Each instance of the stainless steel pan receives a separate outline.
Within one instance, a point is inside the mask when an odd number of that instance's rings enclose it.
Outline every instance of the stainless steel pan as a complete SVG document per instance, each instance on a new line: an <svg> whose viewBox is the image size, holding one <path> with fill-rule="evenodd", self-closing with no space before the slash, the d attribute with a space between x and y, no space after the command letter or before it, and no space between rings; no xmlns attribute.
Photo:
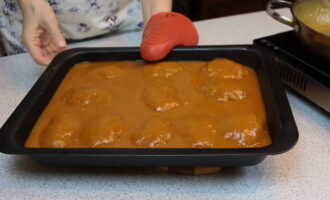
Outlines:
<svg viewBox="0 0 330 200"><path fill-rule="evenodd" d="M290 26L293 27L297 34L300 39L310 48L314 50L319 54L325 57L330 60L330 37L322 33L316 31L311 28L298 19L295 15L293 11L294 6L301 1L299 0L292 2L284 0L272 0L268 2L266 9L267 13L271 16L278 21L282 23ZM293 16L293 20L285 16L281 15L272 8L276 7L277 6L284 6L290 8L291 12Z"/></svg>

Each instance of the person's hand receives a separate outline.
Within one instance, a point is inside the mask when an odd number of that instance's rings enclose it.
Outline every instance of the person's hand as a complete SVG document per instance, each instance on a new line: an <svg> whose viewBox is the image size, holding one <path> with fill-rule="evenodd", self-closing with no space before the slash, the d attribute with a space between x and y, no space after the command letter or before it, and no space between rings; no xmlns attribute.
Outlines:
<svg viewBox="0 0 330 200"><path fill-rule="evenodd" d="M23 42L30 54L33 58L38 64L46 65L50 63L54 56L60 52L66 49L66 42L61 32L54 12L48 3L44 0L19 0L20 4L22 8L23 14L23 32L22 36Z"/></svg>

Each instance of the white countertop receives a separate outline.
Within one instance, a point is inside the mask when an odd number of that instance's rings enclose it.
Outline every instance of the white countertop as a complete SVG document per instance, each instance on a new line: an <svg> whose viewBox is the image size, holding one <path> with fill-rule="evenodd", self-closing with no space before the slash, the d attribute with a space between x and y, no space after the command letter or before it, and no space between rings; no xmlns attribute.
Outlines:
<svg viewBox="0 0 330 200"><path fill-rule="evenodd" d="M41 166L26 156L17 156L0 154L0 199L131 199L237 199L330 199L330 145L330 123L329 116L292 94L287 94L300 134L298 144L289 152L279 155L267 157L261 164L250 167L226 169L217 174L202 176L195 176L171 175L146 169L129 169L54 167ZM200 45L229 44L251 44L253 39L291 29L269 18L263 11L255 13L203 21L196 23L200 36ZM0 127L4 123L41 74L44 68L36 65L27 54L5 57L0 59ZM72 46L139 46L141 32L132 32L80 43Z"/></svg>

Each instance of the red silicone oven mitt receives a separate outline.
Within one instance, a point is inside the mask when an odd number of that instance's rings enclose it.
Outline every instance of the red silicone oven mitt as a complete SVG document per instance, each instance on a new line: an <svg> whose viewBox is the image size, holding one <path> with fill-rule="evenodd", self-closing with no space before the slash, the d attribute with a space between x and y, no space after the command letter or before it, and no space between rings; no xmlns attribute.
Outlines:
<svg viewBox="0 0 330 200"><path fill-rule="evenodd" d="M155 61L160 60L166 56L175 46L190 46L197 45L198 41L198 35L197 31L192 22L188 18L181 14L173 12L163 12L152 16L144 30L142 41L140 48L141 57L146 60L151 61Z"/></svg>

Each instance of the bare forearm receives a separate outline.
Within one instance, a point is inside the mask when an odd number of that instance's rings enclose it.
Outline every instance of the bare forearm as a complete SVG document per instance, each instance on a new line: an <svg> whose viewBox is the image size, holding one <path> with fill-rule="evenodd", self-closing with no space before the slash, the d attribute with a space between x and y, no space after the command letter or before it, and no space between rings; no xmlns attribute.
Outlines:
<svg viewBox="0 0 330 200"><path fill-rule="evenodd" d="M148 21L151 17L153 15L160 12L168 12L172 11L172 0L142 0L142 6L144 22L147 23Z"/></svg>
<svg viewBox="0 0 330 200"><path fill-rule="evenodd" d="M31 16L31 15L36 9L39 3L39 7L41 5L45 5L45 1L43 0L17 0L22 10L23 16L23 18Z"/></svg>
<svg viewBox="0 0 330 200"><path fill-rule="evenodd" d="M35 3L39 3L37 2L41 0L17 0L17 1L21 7L23 11L24 13L24 11L33 10L35 5Z"/></svg>

